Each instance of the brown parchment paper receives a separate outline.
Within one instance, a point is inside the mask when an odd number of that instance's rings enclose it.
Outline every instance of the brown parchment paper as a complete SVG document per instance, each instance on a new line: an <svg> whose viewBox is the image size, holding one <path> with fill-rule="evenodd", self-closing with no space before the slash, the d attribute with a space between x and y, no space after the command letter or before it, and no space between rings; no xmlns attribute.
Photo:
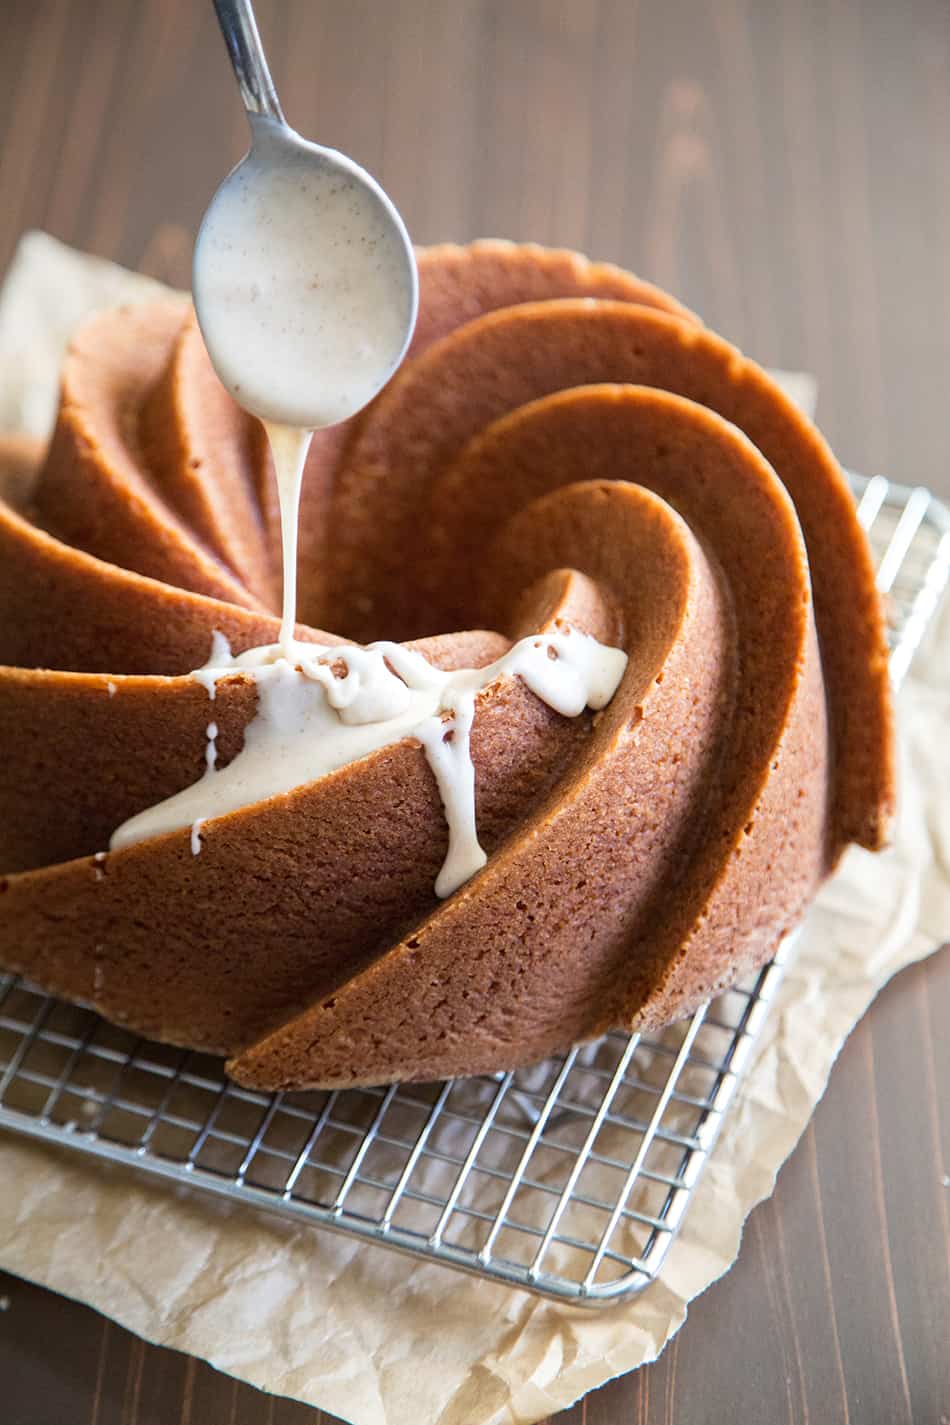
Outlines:
<svg viewBox="0 0 950 1425"><path fill-rule="evenodd" d="M772 1189L776 1172L806 1125L845 1037L889 976L950 938L950 763L945 730L950 723L950 618L945 610L899 699L903 771L901 816L894 847L878 858L854 849L815 906L756 1054L659 1282L636 1300L598 1312L559 1306L333 1235L231 1209L6 1135L0 1136L0 1266L90 1304L149 1340L179 1348L270 1391L294 1396L360 1425L479 1425L536 1421L609 1379L655 1358L685 1319L688 1303L735 1261L745 1217ZM154 295L157 284L70 251L41 233L24 238L0 300L0 428L44 434L52 418L60 353L74 321L95 307ZM804 405L814 397L807 376L793 386Z"/></svg>

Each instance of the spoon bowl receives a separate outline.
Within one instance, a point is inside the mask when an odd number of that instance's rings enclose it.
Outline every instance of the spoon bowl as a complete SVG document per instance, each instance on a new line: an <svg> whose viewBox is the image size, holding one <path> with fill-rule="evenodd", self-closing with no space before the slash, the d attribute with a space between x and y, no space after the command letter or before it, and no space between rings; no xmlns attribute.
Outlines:
<svg viewBox="0 0 950 1425"><path fill-rule="evenodd" d="M411 340L418 304L418 278L412 245L400 214L378 183L356 163L337 151L307 141L285 124L248 0L215 0L253 137L250 151L217 189L202 223L194 251L193 292L196 314L212 362L221 380L241 406L268 423L312 430L348 419L371 401L397 368Z"/></svg>

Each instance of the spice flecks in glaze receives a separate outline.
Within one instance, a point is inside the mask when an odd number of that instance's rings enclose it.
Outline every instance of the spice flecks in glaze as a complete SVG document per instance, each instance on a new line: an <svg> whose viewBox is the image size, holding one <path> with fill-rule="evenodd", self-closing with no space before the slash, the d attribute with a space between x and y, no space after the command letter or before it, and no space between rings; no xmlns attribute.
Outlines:
<svg viewBox="0 0 950 1425"><path fill-rule="evenodd" d="M418 737L437 781L448 824L449 850L435 885L437 895L446 898L486 863L477 835L474 768L469 747L478 694L499 678L517 676L546 704L568 718L606 706L620 684L628 655L570 627L521 639L500 658L484 667L441 671L416 652L396 643L378 642L367 647L292 643L251 649L235 657L225 653L226 644L217 637L210 662L192 675L214 695L218 680L238 674L249 675L257 685L258 712L245 731L244 747L225 769L215 771L217 725L208 724L205 774L195 784L126 821L111 837L112 850L191 825L192 854L200 852L199 830L204 822L306 784L406 737Z"/></svg>

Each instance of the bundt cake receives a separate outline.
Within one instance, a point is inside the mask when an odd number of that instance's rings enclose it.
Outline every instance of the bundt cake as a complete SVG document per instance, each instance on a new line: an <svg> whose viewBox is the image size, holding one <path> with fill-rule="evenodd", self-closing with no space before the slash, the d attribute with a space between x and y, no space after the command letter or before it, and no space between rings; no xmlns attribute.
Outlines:
<svg viewBox="0 0 950 1425"><path fill-rule="evenodd" d="M262 427L233 404L211 369L193 316L168 302L100 315L76 334L65 361L56 429L45 453L11 441L3 448L0 523L0 965L151 1037L228 1056L236 1080L267 1089L427 1079L517 1067L618 1027L650 1029L679 1017L774 953L848 843L880 848L894 808L894 760L885 639L871 561L844 478L822 438L770 378L670 297L616 268L536 247L486 242L420 252L420 319L406 363L363 415L315 437L307 465L301 528L299 641L317 646L334 679L347 675L345 646L394 639L422 659L380 644L386 668L477 669L470 743L483 869L442 897L435 890L449 835L433 761L418 736L402 736L332 770L196 824L109 846L117 827L232 763L259 720L263 687L239 666L241 651L276 643L281 584L276 500ZM621 651L611 688L570 717L495 665L519 639L555 661L585 638Z"/></svg>

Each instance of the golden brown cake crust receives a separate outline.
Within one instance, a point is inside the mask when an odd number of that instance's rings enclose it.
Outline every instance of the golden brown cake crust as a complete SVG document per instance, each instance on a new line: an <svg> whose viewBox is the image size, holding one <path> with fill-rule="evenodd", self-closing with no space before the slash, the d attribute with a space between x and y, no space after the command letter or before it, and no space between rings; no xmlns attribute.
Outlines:
<svg viewBox="0 0 950 1425"><path fill-rule="evenodd" d="M650 1027L679 1016L773 952L849 840L880 845L893 809L893 748L883 628L869 556L844 479L821 438L767 377L666 295L618 269L540 248L486 243L421 252L422 314L408 362L367 413L316 441L308 465L301 547L305 616L336 631L300 625L301 639L399 636L442 667L486 665L521 635L569 624L624 647L630 661L620 689L603 713L565 720L513 679L497 679L479 697L472 742L485 869L440 905L432 886L447 843L444 816L423 749L407 739L320 780L205 824L198 856L185 830L97 858L116 824L201 775L210 710L206 690L185 675L206 659L215 629L238 650L275 640L279 572L268 462L260 432L216 384L191 317L160 305L105 315L79 333L68 356L56 433L32 480L33 453L21 445L0 452L9 497L0 510L0 872L0 963L149 1035L230 1055L234 1077L262 1088L381 1081L513 1068L616 1026ZM258 695L248 677L222 681L214 706L221 766L238 753Z"/></svg>

